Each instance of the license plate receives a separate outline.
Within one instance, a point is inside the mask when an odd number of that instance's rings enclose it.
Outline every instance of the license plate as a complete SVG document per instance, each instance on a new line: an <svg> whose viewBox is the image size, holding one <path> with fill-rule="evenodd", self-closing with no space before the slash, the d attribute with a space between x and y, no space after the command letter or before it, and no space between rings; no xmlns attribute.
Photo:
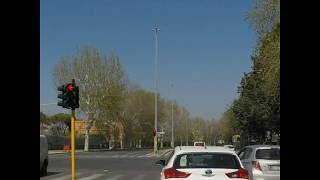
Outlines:
<svg viewBox="0 0 320 180"><path fill-rule="evenodd" d="M271 171L280 171L280 165L270 165L269 168Z"/></svg>

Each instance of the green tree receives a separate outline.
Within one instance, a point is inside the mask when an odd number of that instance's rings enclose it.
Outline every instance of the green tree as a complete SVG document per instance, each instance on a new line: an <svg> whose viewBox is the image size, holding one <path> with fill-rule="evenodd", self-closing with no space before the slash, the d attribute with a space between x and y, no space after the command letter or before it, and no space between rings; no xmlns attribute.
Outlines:
<svg viewBox="0 0 320 180"><path fill-rule="evenodd" d="M48 116L42 112L40 112L40 124L47 124L48 122Z"/></svg>
<svg viewBox="0 0 320 180"><path fill-rule="evenodd" d="M251 72L244 74L239 87L239 98L233 102L231 109L234 116L233 124L237 124L240 130L242 137L247 138L258 138L263 142L265 139L265 134L267 129L280 134L280 52L280 0L256 0L256 3L253 9L249 11L246 18L252 24L257 35L257 44L252 59L253 66Z"/></svg>
<svg viewBox="0 0 320 180"><path fill-rule="evenodd" d="M246 18L252 26L254 30L257 34L258 42L258 44L261 39L263 39L265 35L272 31L272 30L276 24L280 24L280 0L255 0L255 4L253 8L249 11L247 12L246 17Z"/></svg>
<svg viewBox="0 0 320 180"><path fill-rule="evenodd" d="M49 124L48 123L48 116L42 112L40 112L40 133L43 134L45 129L45 125Z"/></svg>
<svg viewBox="0 0 320 180"><path fill-rule="evenodd" d="M232 107L228 107L226 111L224 112L222 117L221 118L219 122L220 127L220 131L221 135L227 143L231 143L232 137L233 135L240 134L239 124L238 123L232 110Z"/></svg>

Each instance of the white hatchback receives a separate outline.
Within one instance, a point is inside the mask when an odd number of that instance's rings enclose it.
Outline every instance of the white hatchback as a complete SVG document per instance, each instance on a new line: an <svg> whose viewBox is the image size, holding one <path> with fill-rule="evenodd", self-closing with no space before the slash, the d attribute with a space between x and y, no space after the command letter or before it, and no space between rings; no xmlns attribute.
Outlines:
<svg viewBox="0 0 320 180"><path fill-rule="evenodd" d="M231 150L235 151L235 149L233 145L225 145L223 146L231 149Z"/></svg>
<svg viewBox="0 0 320 180"><path fill-rule="evenodd" d="M168 151L160 157L160 159L155 163L163 166L161 174L161 180L169 179L172 180L180 180L184 179L189 180L243 180L249 179L249 175L247 170L245 170L239 158L236 153L228 148L224 147L210 146L179 146L174 149L169 151Z"/></svg>

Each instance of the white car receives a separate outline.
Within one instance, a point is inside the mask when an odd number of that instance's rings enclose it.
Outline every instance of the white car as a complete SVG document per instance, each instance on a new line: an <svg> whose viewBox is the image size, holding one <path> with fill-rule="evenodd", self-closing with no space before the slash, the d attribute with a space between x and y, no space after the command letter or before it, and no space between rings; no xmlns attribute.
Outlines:
<svg viewBox="0 0 320 180"><path fill-rule="evenodd" d="M42 176L47 174L48 158L48 146L47 139L44 135L40 135L40 175Z"/></svg>
<svg viewBox="0 0 320 180"><path fill-rule="evenodd" d="M233 145L225 145L223 146L231 149L231 150L235 151L235 149Z"/></svg>
<svg viewBox="0 0 320 180"><path fill-rule="evenodd" d="M160 157L160 159L155 163L163 166L161 173L161 180L167 180L165 179L176 180L207 180L211 179L218 180L245 180L249 179L249 174L247 170L245 170L239 158L235 152L229 149L224 147L210 146L179 146L174 149L169 151L168 151Z"/></svg>
<svg viewBox="0 0 320 180"><path fill-rule="evenodd" d="M249 172L249 174L252 180L280 180L280 146L274 145L250 145L252 146L247 146L242 149L238 154L240 159L244 166Z"/></svg>

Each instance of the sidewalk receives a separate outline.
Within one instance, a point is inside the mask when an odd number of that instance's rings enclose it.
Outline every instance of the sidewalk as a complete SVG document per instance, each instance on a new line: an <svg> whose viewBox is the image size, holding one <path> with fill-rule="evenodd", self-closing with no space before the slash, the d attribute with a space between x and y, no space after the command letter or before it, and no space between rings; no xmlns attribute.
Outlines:
<svg viewBox="0 0 320 180"><path fill-rule="evenodd" d="M89 149L88 153L89 152L103 152L118 151L134 151L134 149ZM67 152L63 150L48 150L48 154L60 154L69 153L71 152ZM78 149L76 150L74 151L76 152L86 152L82 149Z"/></svg>
<svg viewBox="0 0 320 180"><path fill-rule="evenodd" d="M50 155L55 154L60 154L69 153L71 152L66 152L63 150L48 150L48 154ZM85 152L82 150L77 150L74 152Z"/></svg>
<svg viewBox="0 0 320 180"><path fill-rule="evenodd" d="M148 157L159 157L163 154L172 149L161 149L159 150L158 150L157 154L154 154L154 152L151 152L146 155Z"/></svg>
<svg viewBox="0 0 320 180"><path fill-rule="evenodd" d="M135 149L137 150L130 149L132 150L126 149L121 150L119 149L111 149L113 150L105 149L91 149L87 152L102 152L119 151L135 151L140 150L142 149ZM157 157L161 156L161 155L171 149L162 149L157 151L159 152L155 155L153 152L153 151L147 154L148 157ZM48 150L48 154L50 155L55 154L62 154L69 153L71 152L66 152L63 150ZM74 151L77 153L82 152L86 152L82 149L79 149ZM149 149L152 150L154 149Z"/></svg>

